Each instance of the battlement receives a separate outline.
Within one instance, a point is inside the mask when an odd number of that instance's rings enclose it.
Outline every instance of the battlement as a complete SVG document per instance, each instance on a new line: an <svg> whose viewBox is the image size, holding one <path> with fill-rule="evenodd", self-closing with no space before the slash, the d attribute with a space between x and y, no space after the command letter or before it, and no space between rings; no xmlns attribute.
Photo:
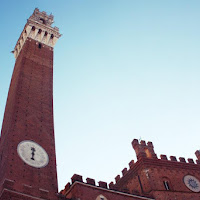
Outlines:
<svg viewBox="0 0 200 200"><path fill-rule="evenodd" d="M148 142L146 145L146 143L143 139L142 141L141 139L140 144L137 139L135 139L132 141L132 145L136 153L137 159L139 160L145 157L148 158L157 159L157 156L154 151L154 147L152 142Z"/></svg>
<svg viewBox="0 0 200 200"><path fill-rule="evenodd" d="M86 182L83 182L83 179L81 175L75 174L71 177L71 183L69 182L66 184L64 190L63 189L60 193L64 195L65 194L68 192L73 184L73 183L77 182L86 183L86 184L102 188L107 189L113 189L112 185L113 186L114 185L113 182L109 184L109 188L107 182L101 181L98 182L98 185L96 185L96 183L95 179L90 178L86 178Z"/></svg>
<svg viewBox="0 0 200 200"><path fill-rule="evenodd" d="M167 156L165 155L160 155L160 160L164 160L177 162L184 163L194 164L200 164L199 160L196 160L196 163L194 161L192 158L188 158L186 162L186 159L183 157L179 157L179 162L175 156L170 156L170 160L168 160Z"/></svg>
<svg viewBox="0 0 200 200"><path fill-rule="evenodd" d="M101 181L98 182L98 185L95 184L95 180L90 178L86 178L86 182L84 182L82 176L77 174L74 174L71 178L71 184L70 182L66 184L65 188L58 193L57 196L61 198L59 199L68 199L70 196L70 199L78 199L80 198L73 197L74 193L74 191L78 190L82 190L83 192L84 188L82 187L88 187L86 190L85 194L88 195L89 195L92 190L92 192L96 190L102 191L101 192L102 196L108 192L112 195L120 195L121 198L122 198L121 194L124 197L128 197L129 200L131 196L134 199L148 199L146 200L154 199L144 196L139 196L139 195L134 193L130 193L130 192L127 188L123 188L121 189L115 186L116 185L112 182L110 182L108 186L107 182ZM90 190L87 190L89 189L90 187Z"/></svg>
<svg viewBox="0 0 200 200"><path fill-rule="evenodd" d="M50 26L52 25L54 21L53 22L54 16L52 14L48 15L45 11L40 12L38 8L36 8L33 13L30 17L29 20L31 20L35 21L39 23L46 24L44 25Z"/></svg>
<svg viewBox="0 0 200 200"><path fill-rule="evenodd" d="M64 189L60 191L60 194L64 195L70 190L72 185L76 182L84 183L92 186L98 187L103 189L114 190L118 190L113 182L110 182L108 185L107 182L101 181L98 182L98 186L96 183L95 179L90 178L86 178L86 182L84 182L82 176L77 174L74 174L71 178L71 183L69 182L66 184ZM124 192L127 193L128 193L128 191ZM125 191L120 191L123 192Z"/></svg>
<svg viewBox="0 0 200 200"><path fill-rule="evenodd" d="M136 153L137 159L139 161L143 159L152 159L153 162L167 161L169 164L176 163L184 164L183 163L195 166L196 165L200 165L200 150L196 150L195 154L197 158L196 163L192 158L188 158L187 160L183 157L179 157L179 159L176 158L176 156L169 156L169 160L166 155L162 154L161 153L160 158L157 158L157 156L154 151L154 147L152 142L147 142L147 143L143 140L140 141L140 142L136 139L135 138L132 142L132 145ZM134 160L131 160L129 163L129 169L125 168L122 171L122 177L121 175L117 175L115 178L115 182L114 186L122 179L127 175L129 171L133 169L137 164L137 161L135 164Z"/></svg>
<svg viewBox="0 0 200 200"><path fill-rule="evenodd" d="M143 140L139 142L136 138L132 141L132 145L136 153L137 159L136 163L133 159L128 163L129 167L122 168L121 174L115 177L115 182L108 183L103 181L99 181L97 185L95 179L90 178L86 178L85 183L81 175L75 174L71 177L71 183L67 183L64 189L59 193L64 196L68 194L71 190L75 183L77 182L94 187L105 190L105 189L114 192L119 192L130 195L135 194L139 194L137 190L130 190L126 186L127 180L130 180L136 176L136 181L140 175L137 173L141 170L142 173L145 173L145 177L149 179L152 172L157 173L160 168L164 167L165 169L168 168L168 170L175 169L187 169L200 170L200 151L195 152L197 158L196 162L191 158L185 159L187 158L181 157L177 158L176 156L169 156L169 160L167 155L161 154L159 159L154 151L154 147L152 142L147 142L147 143ZM149 170L149 168L152 169L154 170Z"/></svg>
<svg viewBox="0 0 200 200"><path fill-rule="evenodd" d="M132 145L135 151L137 159L139 160L143 158L158 159L157 156L154 151L154 147L152 142L147 142L147 145L146 142L143 140L140 141L140 142L136 139L135 138L132 142ZM197 156L196 164L199 164L200 162L200 150L198 150L195 152L196 158ZM168 160L167 156L165 155L160 155L160 159L163 160ZM170 161L174 161L177 162L177 158L174 156L170 156ZM184 157L180 157L179 160L180 162L187 163ZM188 158L188 163L190 163L195 164L195 163L192 158ZM130 168L132 164L133 163L129 163Z"/></svg>
<svg viewBox="0 0 200 200"><path fill-rule="evenodd" d="M57 41L61 35L59 32L59 28L57 27L52 27L54 17L52 14L48 15L47 14L46 12L40 12L38 8L36 8L33 13L29 18L18 40L13 52L15 57L16 58L17 58L23 46L27 39L32 39L36 41L37 43L41 45L42 44L52 48L54 47Z"/></svg>

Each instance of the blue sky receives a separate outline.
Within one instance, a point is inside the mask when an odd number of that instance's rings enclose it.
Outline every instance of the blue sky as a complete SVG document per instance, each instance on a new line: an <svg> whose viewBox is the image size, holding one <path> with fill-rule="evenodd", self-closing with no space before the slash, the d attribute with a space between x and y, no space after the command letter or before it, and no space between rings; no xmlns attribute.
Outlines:
<svg viewBox="0 0 200 200"><path fill-rule="evenodd" d="M54 112L59 189L62 189L74 173L82 174L84 179L88 177L108 182L113 181L115 177L124 167L128 167L129 160L136 159L130 142L135 138L140 138L154 143L156 154L174 155L178 157L195 158L194 153L200 146L199 142L200 122L200 95L199 91L200 81L200 26L199 22L200 16L200 1L170 0L166 1L154 0L91 0L29 1L25 0L15 1L8 0L1 3L0 21L1 27L0 100L0 124L2 122L6 99L15 60L11 53L28 18L36 7L43 11L54 14L55 26L59 27L62 36L57 43L54 50Z"/></svg>

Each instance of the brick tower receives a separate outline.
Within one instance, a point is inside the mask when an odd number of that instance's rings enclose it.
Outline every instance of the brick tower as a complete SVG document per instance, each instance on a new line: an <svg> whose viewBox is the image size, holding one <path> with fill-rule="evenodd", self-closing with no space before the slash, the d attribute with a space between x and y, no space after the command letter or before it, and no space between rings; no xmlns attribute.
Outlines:
<svg viewBox="0 0 200 200"><path fill-rule="evenodd" d="M35 9L33 13L28 20L21 34L13 52L15 56L16 60L9 91L6 105L1 133L0 146L0 200L10 199L14 200L25 199L56 199L57 187L56 159L55 152L54 128L53 117L53 48L57 40L60 36L58 27L51 27L53 20L53 15L48 15L44 12Z"/></svg>

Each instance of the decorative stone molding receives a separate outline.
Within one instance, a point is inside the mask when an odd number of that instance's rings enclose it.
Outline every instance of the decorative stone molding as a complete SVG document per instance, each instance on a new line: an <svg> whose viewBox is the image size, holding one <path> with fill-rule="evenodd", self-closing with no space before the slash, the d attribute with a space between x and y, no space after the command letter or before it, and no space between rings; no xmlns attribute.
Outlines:
<svg viewBox="0 0 200 200"><path fill-rule="evenodd" d="M58 39L61 35L59 32L59 28L50 26L52 25L54 16L52 14L48 15L43 11L44 12L40 12L38 8L36 8L33 13L29 18L18 40L13 52L15 57L16 58L17 58L27 38L30 38L40 43L48 46L53 48L56 43Z"/></svg>

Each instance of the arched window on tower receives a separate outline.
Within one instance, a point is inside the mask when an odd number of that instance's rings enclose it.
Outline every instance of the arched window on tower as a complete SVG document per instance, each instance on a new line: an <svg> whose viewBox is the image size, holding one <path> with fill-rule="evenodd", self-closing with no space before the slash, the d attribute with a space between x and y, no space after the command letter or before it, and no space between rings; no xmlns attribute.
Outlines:
<svg viewBox="0 0 200 200"><path fill-rule="evenodd" d="M41 28L40 30L39 28L38 34L41 34L42 32Z"/></svg>
<svg viewBox="0 0 200 200"><path fill-rule="evenodd" d="M43 24L46 24L46 21L42 18L40 18L40 22Z"/></svg>
<svg viewBox="0 0 200 200"><path fill-rule="evenodd" d="M166 190L170 190L169 183L168 181L163 181L164 185Z"/></svg>
<svg viewBox="0 0 200 200"><path fill-rule="evenodd" d="M152 158L152 156L149 150L150 149L145 149L145 151L147 158Z"/></svg>

